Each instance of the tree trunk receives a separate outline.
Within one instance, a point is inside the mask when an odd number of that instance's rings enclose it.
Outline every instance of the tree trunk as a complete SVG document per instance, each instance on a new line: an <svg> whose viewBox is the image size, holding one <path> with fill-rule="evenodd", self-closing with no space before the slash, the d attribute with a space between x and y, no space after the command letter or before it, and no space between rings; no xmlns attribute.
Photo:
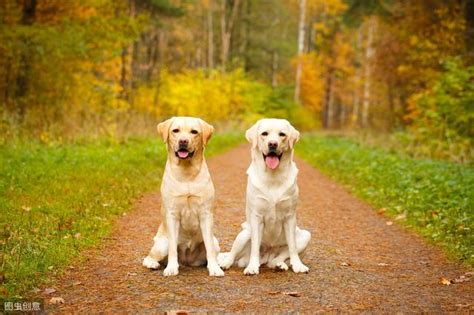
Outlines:
<svg viewBox="0 0 474 315"><path fill-rule="evenodd" d="M362 127L367 128L369 121L370 102L371 90L371 65L375 50L373 46L374 34L376 30L376 22L375 17L371 16L369 20L367 33L367 41L365 55L365 60L364 83L363 97L362 118Z"/></svg>
<svg viewBox="0 0 474 315"><path fill-rule="evenodd" d="M221 42L222 46L221 51L221 62L222 70L225 71L226 67L229 57L230 48L232 33L235 22L240 4L240 0L234 0L231 10L229 19L227 16L227 11L226 4L227 0L221 0Z"/></svg>
<svg viewBox="0 0 474 315"><path fill-rule="evenodd" d="M213 15L213 1L209 0L209 5L207 13L207 17L208 39L208 49L207 53L208 61L207 59L208 67L208 68L213 69L214 67L214 36Z"/></svg>
<svg viewBox="0 0 474 315"><path fill-rule="evenodd" d="M330 120L332 116L333 96L333 70L331 67L326 74L325 93L324 102L322 114L322 124L324 128L329 128L331 124Z"/></svg>
<svg viewBox="0 0 474 315"><path fill-rule="evenodd" d="M275 49L272 53L272 65L271 78L272 86L273 88L277 87L278 83L277 81L278 63L278 53Z"/></svg>
<svg viewBox="0 0 474 315"><path fill-rule="evenodd" d="M465 10L466 30L465 34L466 42L466 49L468 57L471 62L474 62L474 0L465 0Z"/></svg>
<svg viewBox="0 0 474 315"><path fill-rule="evenodd" d="M121 78L120 80L122 89L121 96L123 99L130 102L131 101L131 97L133 78L133 66L134 48L135 42L128 45L122 49L121 60ZM134 18L136 14L136 5L135 0L129 0L129 17Z"/></svg>
<svg viewBox="0 0 474 315"><path fill-rule="evenodd" d="M346 118L346 114L347 110L345 105L341 103L340 105L339 118L339 128L344 128L345 126Z"/></svg>
<svg viewBox="0 0 474 315"><path fill-rule="evenodd" d="M25 48L20 52L20 59L18 74L16 78L16 85L15 96L19 101L19 114L20 120L23 120L26 110L27 105L24 97L28 94L29 90L29 80L31 69L31 65L29 57L29 50L30 42L29 38L25 37L21 40L23 40ZM25 0L23 4L21 24L29 26L35 22L36 16L36 12L37 0Z"/></svg>
<svg viewBox="0 0 474 315"><path fill-rule="evenodd" d="M355 72L355 76L353 102L352 120L351 122L353 126L359 126L360 120L359 122L360 116L360 91L359 84L361 80L361 55L360 51L362 47L362 29L363 28L359 27L357 37L356 47L357 59L358 64Z"/></svg>
<svg viewBox="0 0 474 315"><path fill-rule="evenodd" d="M304 51L305 29L305 16L306 0L299 0L299 11L300 15L299 15L298 38L298 54L297 56L298 60L296 72L295 88L294 101L300 104L300 90L302 71L303 63L302 56Z"/></svg>

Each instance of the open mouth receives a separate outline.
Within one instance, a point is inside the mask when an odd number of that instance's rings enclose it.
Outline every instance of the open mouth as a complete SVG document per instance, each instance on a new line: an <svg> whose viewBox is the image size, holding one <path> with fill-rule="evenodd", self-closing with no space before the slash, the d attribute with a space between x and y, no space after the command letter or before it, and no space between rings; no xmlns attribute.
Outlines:
<svg viewBox="0 0 474 315"><path fill-rule="evenodd" d="M192 157L195 151L191 152L186 149L182 148L175 152L176 157L178 157L180 159L187 159Z"/></svg>
<svg viewBox="0 0 474 315"><path fill-rule="evenodd" d="M279 155L275 152L269 152L267 155L263 154L263 157L267 167L273 170L277 168L280 162L281 156L282 158L283 153L279 154Z"/></svg>

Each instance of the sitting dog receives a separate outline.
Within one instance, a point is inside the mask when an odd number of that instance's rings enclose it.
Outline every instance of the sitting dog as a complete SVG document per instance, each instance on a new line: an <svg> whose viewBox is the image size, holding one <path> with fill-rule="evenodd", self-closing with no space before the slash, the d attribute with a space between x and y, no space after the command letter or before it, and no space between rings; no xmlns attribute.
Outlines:
<svg viewBox="0 0 474 315"><path fill-rule="evenodd" d="M310 232L300 229L296 225L296 208L298 197L298 187L296 181L298 170L293 160L293 149L295 144L299 139L299 133L287 120L279 119L262 119L246 131L246 138L251 144L251 164L247 171L248 177L246 204L246 222L242 224L242 230L235 239L230 252L219 254L218 263L224 269L228 269L236 262L239 267L246 267L243 274L250 275L258 274L260 265L266 263L268 267L288 270L288 266L285 261L289 258L290 265L295 273L305 273L309 271L308 267L303 264L299 256L305 249L311 238Z"/></svg>
<svg viewBox="0 0 474 315"><path fill-rule="evenodd" d="M168 156L161 185L162 207L161 205L162 222L154 239L154 244L148 255L143 261L144 266L151 269L157 269L167 257L167 266L162 273L166 276L178 275L179 263L194 266L204 265L207 261L207 266L210 276L223 276L224 273L217 263L216 257L219 252L219 244L213 233L213 216L214 188L204 156L204 149L212 135L214 128L201 119L189 117L174 117L158 124L158 131L167 146Z"/></svg>

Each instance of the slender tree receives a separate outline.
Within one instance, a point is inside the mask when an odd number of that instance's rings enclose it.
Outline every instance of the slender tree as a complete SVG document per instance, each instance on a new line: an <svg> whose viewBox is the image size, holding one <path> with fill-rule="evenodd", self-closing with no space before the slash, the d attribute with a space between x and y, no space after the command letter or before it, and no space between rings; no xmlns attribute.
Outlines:
<svg viewBox="0 0 474 315"><path fill-rule="evenodd" d="M295 88L294 99L299 104L300 100L301 78L302 74L303 63L302 56L304 52L305 28L305 18L306 0L299 0L299 17L298 32L297 59L298 57L296 72Z"/></svg>

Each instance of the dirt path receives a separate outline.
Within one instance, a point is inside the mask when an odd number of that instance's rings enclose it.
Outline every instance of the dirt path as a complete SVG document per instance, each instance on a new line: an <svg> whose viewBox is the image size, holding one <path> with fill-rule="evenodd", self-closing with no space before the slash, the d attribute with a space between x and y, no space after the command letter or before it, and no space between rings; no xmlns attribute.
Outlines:
<svg viewBox="0 0 474 315"><path fill-rule="evenodd" d="M48 301L52 296L63 296L65 305L48 307L50 311L74 312L119 312L170 311L174 310L247 312L272 311L304 311L309 312L334 310L351 311L417 312L474 311L474 278L467 282L445 286L438 283L440 277L455 278L467 271L458 265L447 261L438 249L426 244L420 237L396 225L386 225L387 220L303 161L296 160L299 168L300 204L298 210L298 224L312 233L313 237L303 259L312 271L307 275L297 275L291 272L274 272L263 267L259 276L244 276L241 268L231 268L224 278L208 278L206 268L181 267L179 276L172 278L162 277L162 270L150 271L141 266L142 258L147 254L159 223L159 193L150 194L137 201L134 211L119 220L111 237L105 239L99 247L85 253L88 258L85 264L68 270L56 286L57 292L43 297ZM217 198L215 231L223 249L228 250L244 219L244 196L246 181L245 171L249 163L248 146L241 146L208 161L216 189ZM298 298L281 293L294 290L301 294Z"/></svg>

